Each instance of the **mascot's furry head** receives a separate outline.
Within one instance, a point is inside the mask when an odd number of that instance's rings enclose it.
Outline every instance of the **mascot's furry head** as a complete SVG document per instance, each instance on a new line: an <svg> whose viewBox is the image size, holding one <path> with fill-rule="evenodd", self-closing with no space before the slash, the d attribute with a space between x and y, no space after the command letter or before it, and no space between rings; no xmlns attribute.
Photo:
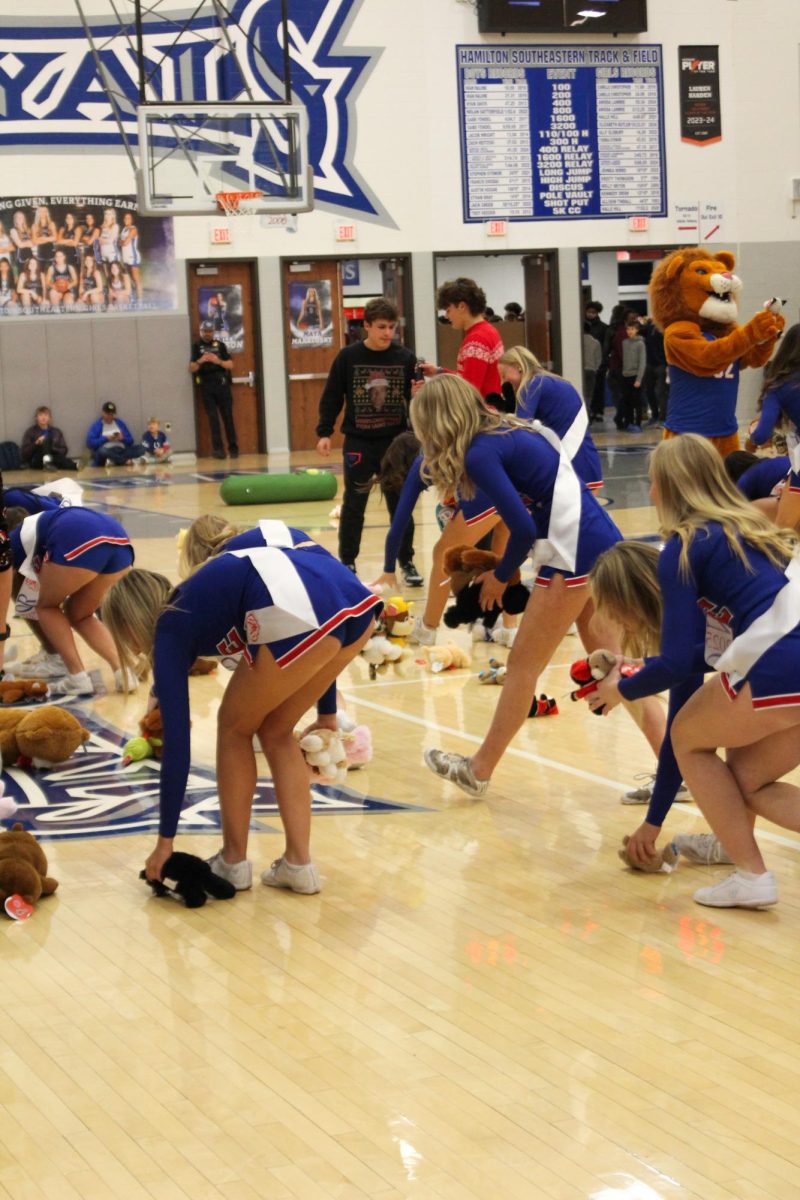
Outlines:
<svg viewBox="0 0 800 1200"><path fill-rule="evenodd" d="M701 247L686 247L670 252L654 267L649 288L650 308L655 324L662 332L671 324L681 321L697 322L704 329L726 331L735 328L738 317L737 295L742 289L742 281L732 272L736 261L732 253L723 250L713 256Z"/></svg>

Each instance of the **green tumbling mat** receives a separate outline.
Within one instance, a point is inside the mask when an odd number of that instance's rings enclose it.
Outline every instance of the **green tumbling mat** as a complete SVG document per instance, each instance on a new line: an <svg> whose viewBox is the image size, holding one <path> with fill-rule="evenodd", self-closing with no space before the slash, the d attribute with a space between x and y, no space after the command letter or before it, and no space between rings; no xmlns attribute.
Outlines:
<svg viewBox="0 0 800 1200"><path fill-rule="evenodd" d="M230 505L265 504L298 501L327 500L334 498L337 491L337 478L332 472L325 470L308 469L297 473L232 475L225 479L220 486L220 496L224 503Z"/></svg>

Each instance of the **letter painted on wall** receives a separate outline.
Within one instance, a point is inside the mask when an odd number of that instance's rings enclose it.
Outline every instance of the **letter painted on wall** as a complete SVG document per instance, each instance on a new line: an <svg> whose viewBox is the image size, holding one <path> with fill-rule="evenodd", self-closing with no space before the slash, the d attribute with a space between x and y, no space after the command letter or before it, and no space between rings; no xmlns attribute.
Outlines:
<svg viewBox="0 0 800 1200"><path fill-rule="evenodd" d="M0 146L13 146L15 151L44 144L65 151L105 146L123 149L120 134L82 27L76 18L55 23L42 21L0 27ZM351 108L354 96L377 59L377 53L348 51L339 43L364 0L292 0L290 29L291 79L293 98L307 108L310 129L309 156L313 169L316 200L345 211L380 214L380 207L358 175L353 162ZM144 42L154 102L283 100L283 49L280 39L282 6L275 0L238 0L230 8L229 40L247 77L243 79L229 47L219 38L217 26L203 14L191 22L189 38L175 39L180 26L165 15L149 20L145 10ZM133 39L116 26L94 17L92 27L104 70L130 102L122 117L130 145L139 146L135 107L138 102L136 55ZM249 186L260 186L257 176Z"/></svg>
<svg viewBox="0 0 800 1200"><path fill-rule="evenodd" d="M31 196L0 199L0 315L5 317L138 311L171 310L177 305L172 217L141 217L134 196Z"/></svg>

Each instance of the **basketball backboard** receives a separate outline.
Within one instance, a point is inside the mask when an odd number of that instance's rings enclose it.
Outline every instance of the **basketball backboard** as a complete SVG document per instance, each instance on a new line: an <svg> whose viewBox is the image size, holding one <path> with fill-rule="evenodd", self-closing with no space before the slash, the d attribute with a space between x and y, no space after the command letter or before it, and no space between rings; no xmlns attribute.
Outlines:
<svg viewBox="0 0 800 1200"><path fill-rule="evenodd" d="M260 213L299 213L313 209L313 176L308 163L308 117L302 105L251 102L247 103L179 104L140 103L138 114L140 165L136 175L140 211L146 215L208 215L218 212L217 193L227 191L261 191L254 211Z"/></svg>

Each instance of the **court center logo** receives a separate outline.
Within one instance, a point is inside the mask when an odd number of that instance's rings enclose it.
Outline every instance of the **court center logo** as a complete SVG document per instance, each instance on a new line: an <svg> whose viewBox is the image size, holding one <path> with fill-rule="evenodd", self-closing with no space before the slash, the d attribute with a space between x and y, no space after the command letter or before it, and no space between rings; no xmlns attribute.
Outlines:
<svg viewBox="0 0 800 1200"><path fill-rule="evenodd" d="M122 147L122 139L82 25L35 22L27 26L16 22L0 28L0 146L81 148ZM289 29L293 97L307 108L310 129L309 148L316 200L343 210L383 216L381 207L357 173L352 159L355 119L350 112L355 96L378 58L379 50L348 51L341 46L345 33L364 0L294 0ZM184 36L176 37L183 25L162 18L145 22L144 42L152 101L209 103L219 100L283 100L283 56L280 0L240 0L231 6L224 41L203 3ZM112 83L130 100L130 111L120 113L130 144L137 146L138 68L132 29L93 18L91 25L95 48Z"/></svg>
<svg viewBox="0 0 800 1200"><path fill-rule="evenodd" d="M71 707L91 735L84 747L65 763L41 770L6 768L3 773L5 793L19 805L14 817L0 824L0 830L18 820L41 840L158 832L159 817L159 765L151 759L122 765L122 748L127 736L80 706ZM216 773L213 769L192 765L177 833L215 833L221 829ZM359 773L353 775L354 788L320 785L312 786L312 810L315 815L421 810L418 806L394 803L357 792ZM251 827L255 831L278 833L281 828L273 785L269 778L259 777L254 798ZM265 770L265 760L258 758L259 771Z"/></svg>

